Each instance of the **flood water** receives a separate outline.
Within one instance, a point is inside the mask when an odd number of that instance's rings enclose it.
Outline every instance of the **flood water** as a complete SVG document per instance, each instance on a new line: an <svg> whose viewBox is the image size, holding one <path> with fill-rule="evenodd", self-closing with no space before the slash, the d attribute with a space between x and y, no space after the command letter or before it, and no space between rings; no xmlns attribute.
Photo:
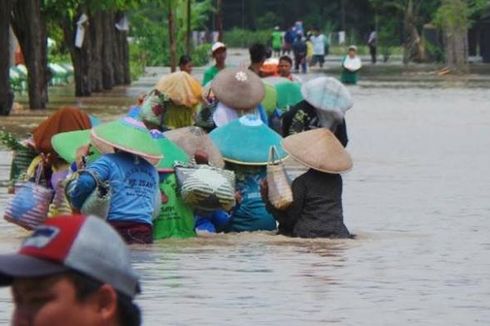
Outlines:
<svg viewBox="0 0 490 326"><path fill-rule="evenodd" d="M132 251L135 267L142 277L143 294L137 299L143 310L145 325L419 325L490 325L490 89L441 84L436 87L364 83L364 86L351 88L356 104L347 115L350 142L348 148L355 162L353 171L344 176L344 204L346 225L359 237L355 240L309 240L291 239L266 233L226 235L188 240L163 241L148 247L134 247ZM26 233L0 219L0 253L13 251ZM7 324L12 308L8 289L0 289L0 324ZM9 156L2 151L0 161L0 180L7 180ZM5 206L6 188L0 188L0 214Z"/></svg>

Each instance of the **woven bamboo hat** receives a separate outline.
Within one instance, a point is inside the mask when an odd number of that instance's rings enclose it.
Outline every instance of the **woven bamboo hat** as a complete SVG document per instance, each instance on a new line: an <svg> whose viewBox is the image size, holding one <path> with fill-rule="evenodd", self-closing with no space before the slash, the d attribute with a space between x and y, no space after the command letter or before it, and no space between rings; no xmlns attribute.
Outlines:
<svg viewBox="0 0 490 326"><path fill-rule="evenodd" d="M226 68L221 71L215 78L212 83L211 88L217 99L229 107L238 110L251 110L256 108L259 103L265 98L265 90L264 85L259 77L254 73L248 69Z"/></svg>
<svg viewBox="0 0 490 326"><path fill-rule="evenodd" d="M224 161L220 152L206 132L202 129L198 127L186 127L168 131L164 133L164 136L179 146L180 146L192 159L197 151L204 151L208 156L210 165L221 168L224 168Z"/></svg>
<svg viewBox="0 0 490 326"><path fill-rule="evenodd" d="M323 172L337 174L348 171L352 169L353 163L349 154L331 131L324 128L319 128L286 137L283 141L283 146L290 156L302 164L310 168Z"/></svg>
<svg viewBox="0 0 490 326"><path fill-rule="evenodd" d="M51 142L54 149L59 156L67 162L71 163L75 162L76 158L77 150L82 146L90 144L90 136L91 130L90 129L86 130L82 130L60 133L52 137ZM100 156L100 152L94 147L91 147L89 154L87 158L90 163Z"/></svg>
<svg viewBox="0 0 490 326"><path fill-rule="evenodd" d="M185 151L176 144L164 136L160 131L156 130L150 130L151 134L154 140L157 144L162 152L164 157L156 167L158 172L162 172L169 173L174 172L174 165L176 162L189 163L189 157Z"/></svg>

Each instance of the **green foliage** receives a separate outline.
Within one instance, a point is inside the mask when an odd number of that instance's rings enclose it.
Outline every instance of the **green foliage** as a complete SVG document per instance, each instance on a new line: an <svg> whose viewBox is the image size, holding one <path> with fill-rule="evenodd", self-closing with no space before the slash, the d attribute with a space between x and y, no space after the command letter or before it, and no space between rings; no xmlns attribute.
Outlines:
<svg viewBox="0 0 490 326"><path fill-rule="evenodd" d="M273 29L275 26L280 24L281 20L279 16L276 13L269 11L263 15L257 18L256 23L257 29L262 30Z"/></svg>
<svg viewBox="0 0 490 326"><path fill-rule="evenodd" d="M239 29L240 28L236 28L224 32L224 41L227 46L232 47L248 47L254 43L260 43L269 44L271 41L272 30L259 30L255 31Z"/></svg>
<svg viewBox="0 0 490 326"><path fill-rule="evenodd" d="M13 134L9 132L4 130L0 130L0 145L2 145L7 148L11 150L19 150L25 148L17 139Z"/></svg>
<svg viewBox="0 0 490 326"><path fill-rule="evenodd" d="M443 29L456 30L469 28L470 24L470 17L471 13L468 1L462 0L443 0L442 4L437 11L434 19L434 23L439 27Z"/></svg>

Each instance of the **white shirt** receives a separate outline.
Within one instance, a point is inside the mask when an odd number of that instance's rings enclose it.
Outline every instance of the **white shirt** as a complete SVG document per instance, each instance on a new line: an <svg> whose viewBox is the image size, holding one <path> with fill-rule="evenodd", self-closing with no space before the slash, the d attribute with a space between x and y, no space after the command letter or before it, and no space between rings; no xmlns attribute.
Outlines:
<svg viewBox="0 0 490 326"><path fill-rule="evenodd" d="M321 34L317 36L311 36L311 41L313 45L313 55L325 55L325 36L322 34Z"/></svg>

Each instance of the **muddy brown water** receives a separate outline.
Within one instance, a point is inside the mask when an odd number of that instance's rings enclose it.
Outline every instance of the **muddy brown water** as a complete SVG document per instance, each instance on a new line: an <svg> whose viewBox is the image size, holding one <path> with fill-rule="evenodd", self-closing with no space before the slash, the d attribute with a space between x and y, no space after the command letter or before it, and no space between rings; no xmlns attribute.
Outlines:
<svg viewBox="0 0 490 326"><path fill-rule="evenodd" d="M355 168L344 176L344 204L346 225L359 236L357 240L312 240L290 239L265 233L249 233L183 240L162 241L148 247L132 247L133 262L142 279L143 292L138 301L144 311L144 325L326 325L490 325L490 172L490 89L465 83L421 84L366 82L351 88L356 104L347 115L350 142L348 148L354 158ZM129 95L123 90L107 95L107 106L95 101L97 108L91 109L107 118L122 113L122 107L138 94L138 88ZM11 252L26 233L0 219L0 253ZM38 117L27 116L19 118L15 117L0 120L1 125L21 133L38 121ZM0 289L0 324L7 324L12 310L9 289ZM0 180L5 181L8 175L9 152L0 152ZM7 194L4 186L0 191L0 214L4 211Z"/></svg>

